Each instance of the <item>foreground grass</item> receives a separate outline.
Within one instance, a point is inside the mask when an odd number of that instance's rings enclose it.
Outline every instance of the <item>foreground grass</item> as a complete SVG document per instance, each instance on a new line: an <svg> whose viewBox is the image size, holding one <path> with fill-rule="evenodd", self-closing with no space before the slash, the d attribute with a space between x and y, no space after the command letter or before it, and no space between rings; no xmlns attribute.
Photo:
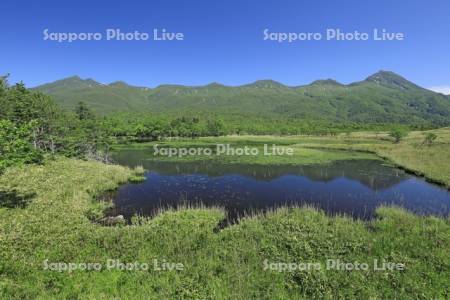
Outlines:
<svg viewBox="0 0 450 300"><path fill-rule="evenodd" d="M9 208L0 210L0 299L57 298L110 299L114 297L138 299L186 299L235 299L338 298L446 298L450 296L448 276L450 272L450 219L415 216L400 209L378 208L379 219L366 223L343 217L329 217L318 211L306 208L281 209L267 215L244 219L238 224L217 232L215 227L225 214L219 209L186 209L178 211L168 211L151 220L139 219L133 226L103 227L90 222L88 218L98 207L93 197L105 190L112 189L136 175L133 171L119 166L109 166L93 162L58 159L43 166L9 169L0 179L1 190L20 195L32 195L30 202L23 208ZM183 264L184 271L136 271L113 270L60 272L43 270L43 262L46 258L51 262L96 262L104 264L107 259L118 259L124 262L152 263L154 259ZM264 262L318 262L325 265L325 259L339 259L344 262L367 262L371 267L366 271L354 271L320 270L283 272L264 270ZM406 264L405 271L373 271L372 264L374 259Z"/></svg>

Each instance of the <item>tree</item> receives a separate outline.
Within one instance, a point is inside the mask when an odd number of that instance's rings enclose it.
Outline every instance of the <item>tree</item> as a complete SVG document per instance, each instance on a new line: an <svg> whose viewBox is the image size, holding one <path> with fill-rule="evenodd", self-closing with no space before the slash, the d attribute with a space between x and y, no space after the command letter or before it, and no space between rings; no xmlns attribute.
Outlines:
<svg viewBox="0 0 450 300"><path fill-rule="evenodd" d="M399 143L402 139L408 135L408 131L402 128L394 128L389 132L389 136L395 139L395 143Z"/></svg>
<svg viewBox="0 0 450 300"><path fill-rule="evenodd" d="M36 125L31 122L29 124L19 125L19 126L8 120L0 120L0 173L7 167L27 163L38 163L42 161L43 157L42 152L34 147L30 142L32 138L33 127Z"/></svg>
<svg viewBox="0 0 450 300"><path fill-rule="evenodd" d="M50 138L55 127L54 120L59 117L62 111L53 101L50 97L38 92L34 92L26 89L23 83L19 83L11 87L7 83L7 77L0 77L0 108L1 106L0 119L11 121L15 127L20 128L23 126L31 126L31 142L35 149L46 150L53 149L53 140Z"/></svg>
<svg viewBox="0 0 450 300"><path fill-rule="evenodd" d="M437 138L437 135L433 133L427 133L424 138L423 143L424 145L431 146Z"/></svg>
<svg viewBox="0 0 450 300"><path fill-rule="evenodd" d="M75 112L79 119L82 120L90 120L94 119L94 114L91 110L84 102L80 101L75 109Z"/></svg>
<svg viewBox="0 0 450 300"><path fill-rule="evenodd" d="M6 100L6 98L5 96L7 92L8 88L8 83L7 79L8 77L7 75L5 76L0 76L0 119L5 119L10 113L10 108Z"/></svg>
<svg viewBox="0 0 450 300"><path fill-rule="evenodd" d="M220 136L224 134L225 132L225 126L222 120L220 119L217 119L213 120L208 120L207 125L207 131L208 135L213 136Z"/></svg>

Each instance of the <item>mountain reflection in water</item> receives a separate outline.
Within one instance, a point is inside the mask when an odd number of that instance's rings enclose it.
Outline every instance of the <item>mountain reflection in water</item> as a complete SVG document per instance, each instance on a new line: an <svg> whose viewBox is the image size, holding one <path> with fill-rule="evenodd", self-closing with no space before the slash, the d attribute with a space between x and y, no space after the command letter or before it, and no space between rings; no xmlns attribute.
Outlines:
<svg viewBox="0 0 450 300"><path fill-rule="evenodd" d="M190 162L173 162L149 160L143 160L141 156L127 152L116 156L117 162L132 167L142 164L147 171L145 181L138 184L128 184L121 187L112 196L115 206L109 214L122 214L128 219L135 214L146 215L153 215L161 208L191 205L220 206L226 209L230 221L236 220L240 216L252 213L259 213L285 205L310 205L324 210L330 214L347 214L357 218L369 219L373 217L375 208L383 204L391 204L404 207L414 212L422 214L449 215L450 193L444 189L385 164L379 160L353 160L339 161L329 164L295 166L285 165L237 165L214 163L210 161Z"/></svg>

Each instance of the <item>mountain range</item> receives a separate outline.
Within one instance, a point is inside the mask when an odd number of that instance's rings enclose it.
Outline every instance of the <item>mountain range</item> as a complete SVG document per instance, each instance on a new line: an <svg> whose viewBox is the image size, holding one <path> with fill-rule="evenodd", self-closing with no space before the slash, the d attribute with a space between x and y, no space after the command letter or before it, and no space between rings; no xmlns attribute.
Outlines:
<svg viewBox="0 0 450 300"><path fill-rule="evenodd" d="M260 80L253 83L239 86L227 86L217 83L201 86L161 85L155 88L131 86L121 80L106 85L91 79L85 79L75 76L39 86L34 89L52 96L57 103L68 109L73 109L81 100L99 114L106 114L119 111L132 112L145 112L173 114L186 113L227 114L266 117L276 117L313 120L325 120L333 122L426 124L437 126L450 126L450 97L421 87L390 71L379 71L364 80L345 85L331 79L317 80L308 85L298 86L287 86L272 80Z"/></svg>

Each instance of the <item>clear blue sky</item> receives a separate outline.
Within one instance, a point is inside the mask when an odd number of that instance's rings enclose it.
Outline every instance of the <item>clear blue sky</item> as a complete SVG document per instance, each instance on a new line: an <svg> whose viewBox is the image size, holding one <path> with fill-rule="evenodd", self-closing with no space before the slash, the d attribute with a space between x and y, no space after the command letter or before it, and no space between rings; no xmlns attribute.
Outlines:
<svg viewBox="0 0 450 300"><path fill-rule="evenodd" d="M261 79L273 79L289 85L305 84L320 78L333 78L344 83L360 80L381 69L394 71L423 86L450 86L450 0L424 1L411 0L397 1L388 0L368 1L357 0L337 1L299 1L245 1L241 0L205 1L170 0L146 1L34 1L0 0L0 74L10 73L12 83L22 79L29 87L74 75L107 83L117 80L123 80L131 84L152 87L162 83L197 85L218 82L229 85L237 85ZM265 27L274 32L323 32L328 28L340 28L345 31L371 31L376 28L405 33L405 41L388 42L366 41L362 42L312 41L281 43L262 40ZM43 31L46 27L52 32L103 32L108 28L119 28L124 31L152 32L155 28L184 33L186 40L175 42L139 41L125 42L99 41L60 43L43 40Z"/></svg>

